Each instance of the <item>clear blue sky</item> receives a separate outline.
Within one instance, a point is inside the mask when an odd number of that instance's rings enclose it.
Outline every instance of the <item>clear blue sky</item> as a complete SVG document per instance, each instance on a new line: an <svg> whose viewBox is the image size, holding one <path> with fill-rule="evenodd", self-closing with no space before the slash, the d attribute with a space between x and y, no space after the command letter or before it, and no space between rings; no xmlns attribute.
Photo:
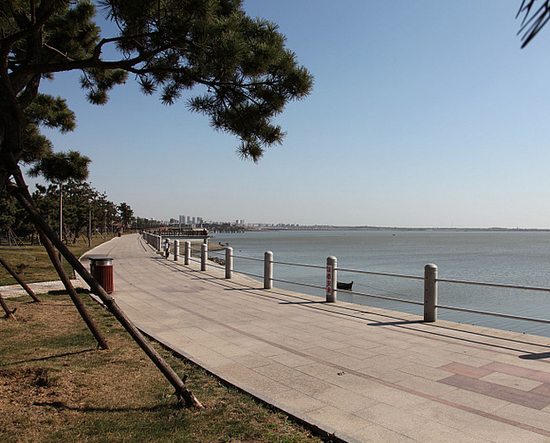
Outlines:
<svg viewBox="0 0 550 443"><path fill-rule="evenodd" d="M103 108L87 104L78 85L78 74L57 75L55 82L43 82L42 91L66 97L78 120L76 132L66 135L47 131L58 150L77 149L92 159L90 182L116 203L127 202L138 216L160 219L189 215L217 221L243 219L247 222L425 227L494 227L550 228L550 25L523 51L517 33L521 21L514 19L521 0L393 0L344 0L339 2L320 0L244 0L247 13L276 22L298 58L315 76L314 92L305 100L291 103L277 121L288 134L283 145L269 149L259 164L241 160L234 152L238 142L233 136L212 131L205 116L189 113L184 100L168 108L155 97L143 97L132 80L115 90Z"/></svg>

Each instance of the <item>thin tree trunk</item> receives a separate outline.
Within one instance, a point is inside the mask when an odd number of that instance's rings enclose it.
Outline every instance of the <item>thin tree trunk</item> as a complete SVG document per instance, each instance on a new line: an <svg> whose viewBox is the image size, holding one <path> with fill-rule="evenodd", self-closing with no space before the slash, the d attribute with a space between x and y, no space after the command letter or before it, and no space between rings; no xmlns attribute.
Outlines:
<svg viewBox="0 0 550 443"><path fill-rule="evenodd" d="M15 316L14 315L15 310L10 310L5 301L1 293L0 295L0 305L3 309L5 311L6 315L7 318L11 318L15 320L17 320Z"/></svg>
<svg viewBox="0 0 550 443"><path fill-rule="evenodd" d="M192 406L203 409L203 407L196 397L187 388L182 380L145 338L117 304L116 302L91 275L87 270L59 239L35 209L19 168L15 176L18 186L12 184L8 186L9 191L23 206L31 218L36 227L41 229L45 235L75 270L86 282L95 294L97 294L106 306L163 374L176 390L176 394L180 400L183 400L186 406Z"/></svg>
<svg viewBox="0 0 550 443"><path fill-rule="evenodd" d="M40 302L40 300L35 294L32 290L21 278L7 263L1 256L0 259L0 263L13 277L25 290L31 297L36 302Z"/></svg>
<svg viewBox="0 0 550 443"><path fill-rule="evenodd" d="M105 339L99 330L99 329L89 314L84 304L78 295L63 267L50 240L46 237L39 227L37 228L42 238L42 242L48 253L49 257L75 306L96 340L100 349L110 349Z"/></svg>

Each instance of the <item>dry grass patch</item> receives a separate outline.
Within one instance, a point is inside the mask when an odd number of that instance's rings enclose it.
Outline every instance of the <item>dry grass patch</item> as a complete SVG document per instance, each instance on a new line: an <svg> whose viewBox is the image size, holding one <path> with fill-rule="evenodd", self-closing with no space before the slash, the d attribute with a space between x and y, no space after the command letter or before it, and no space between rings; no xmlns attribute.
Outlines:
<svg viewBox="0 0 550 443"><path fill-rule="evenodd" d="M160 351L180 376L188 375L187 385L207 408L203 411L181 408L173 394L173 389L154 366L111 315L83 294L86 304L111 346L109 351L96 350L96 344L66 295L45 295L42 303L31 303L27 297L6 300L11 308L17 308L17 321L4 319L0 322L0 439L3 443L22 442L244 442L322 442L282 414L273 412L256 403L253 399L224 386L200 369L173 356L159 347Z"/></svg>

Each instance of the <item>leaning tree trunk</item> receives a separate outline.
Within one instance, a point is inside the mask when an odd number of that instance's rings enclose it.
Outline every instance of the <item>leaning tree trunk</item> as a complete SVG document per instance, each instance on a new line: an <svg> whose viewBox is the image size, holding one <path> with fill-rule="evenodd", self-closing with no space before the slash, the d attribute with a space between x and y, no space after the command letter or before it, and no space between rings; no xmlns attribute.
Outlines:
<svg viewBox="0 0 550 443"><path fill-rule="evenodd" d="M5 301L1 293L0 296L0 305L4 311L6 315L6 318L11 318L15 320L16 320L15 315L14 317L15 310L10 310Z"/></svg>
<svg viewBox="0 0 550 443"><path fill-rule="evenodd" d="M109 349L109 346L93 320L86 309L84 304L78 295L63 267L52 244L39 227L36 227L42 238L42 242L48 253L50 259L76 308L93 335L101 349Z"/></svg>
<svg viewBox="0 0 550 443"><path fill-rule="evenodd" d="M0 259L0 263L12 276L23 288L34 301L35 302L40 302L40 300L35 294L32 290L22 279L8 264L1 256Z"/></svg>
<svg viewBox="0 0 550 443"><path fill-rule="evenodd" d="M20 170L18 170L18 174L13 174L17 181L17 186L13 184L8 185L8 190L20 203L28 213L36 227L42 230L45 235L75 270L86 282L95 294L99 296L102 301L167 379L175 389L179 399L184 401L186 406L203 407L181 379L146 339L121 309L116 302L91 275L87 270L59 239L39 214L33 204Z"/></svg>

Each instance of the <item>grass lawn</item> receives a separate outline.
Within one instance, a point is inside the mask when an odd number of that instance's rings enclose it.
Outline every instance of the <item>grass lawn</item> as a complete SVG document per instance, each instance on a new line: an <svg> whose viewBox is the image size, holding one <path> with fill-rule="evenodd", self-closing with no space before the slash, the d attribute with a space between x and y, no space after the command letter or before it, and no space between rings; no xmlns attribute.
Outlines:
<svg viewBox="0 0 550 443"><path fill-rule="evenodd" d="M113 317L85 294L81 295L94 319L109 342L110 351L97 350L95 341L83 323L67 295L40 295L42 303L32 303L29 297L10 298L6 300L11 309L17 308L16 320L0 318L0 439L3 443L36 442L257 442L322 442L282 414L271 411L249 397L223 385L200 368L173 356L159 347L161 353L180 376L188 376L187 385L206 408L202 410L180 408L171 386Z"/></svg>
<svg viewBox="0 0 550 443"><path fill-rule="evenodd" d="M50 261L47 253L44 247L40 245L31 246L26 244L24 245L9 246L5 245L0 246L0 255L17 274L27 283L41 282L59 280L58 275ZM70 249L77 258L89 249L87 237L82 237L74 244L68 245ZM0 286L17 284L17 281L0 265ZM112 236L105 238L99 235L92 237L92 248L112 238ZM64 259L63 264L68 276L73 277L73 270Z"/></svg>

